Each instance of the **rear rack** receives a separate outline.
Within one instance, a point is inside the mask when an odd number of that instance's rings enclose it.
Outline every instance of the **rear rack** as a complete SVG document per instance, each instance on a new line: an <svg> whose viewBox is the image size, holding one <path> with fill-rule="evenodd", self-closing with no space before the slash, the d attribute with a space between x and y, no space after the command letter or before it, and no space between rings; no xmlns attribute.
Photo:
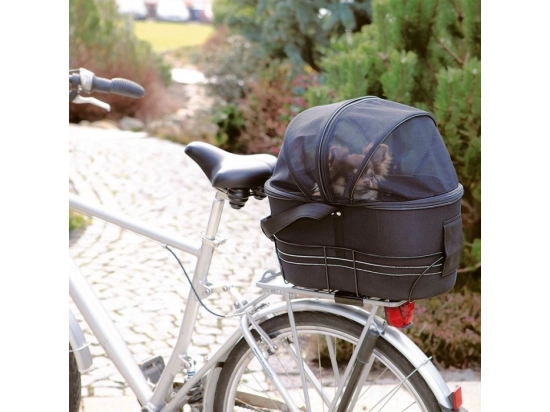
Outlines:
<svg viewBox="0 0 550 412"><path fill-rule="evenodd" d="M320 299L326 299L331 300L337 303L348 304L361 307L370 306L398 307L407 302L406 300L394 301L361 297L356 296L356 295L335 290L321 289L313 289L296 286L284 280L281 272L276 272L271 270L264 273L262 277L256 284L256 286L271 293L283 295L287 293L299 295L301 297L308 297Z"/></svg>

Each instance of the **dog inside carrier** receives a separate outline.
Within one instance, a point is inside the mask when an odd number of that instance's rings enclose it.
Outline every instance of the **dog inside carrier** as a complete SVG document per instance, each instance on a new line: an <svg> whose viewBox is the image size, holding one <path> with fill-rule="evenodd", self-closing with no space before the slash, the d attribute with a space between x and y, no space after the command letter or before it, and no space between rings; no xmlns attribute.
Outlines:
<svg viewBox="0 0 550 412"><path fill-rule="evenodd" d="M463 242L461 211L460 204L463 192L450 157L432 115L425 111L376 97L363 97L336 103L310 108L296 116L288 125L274 172L265 185L271 214L261 222L264 233L274 241L284 280L296 286L351 294L360 297L390 300L414 300L436 296L450 290L455 284Z"/></svg>

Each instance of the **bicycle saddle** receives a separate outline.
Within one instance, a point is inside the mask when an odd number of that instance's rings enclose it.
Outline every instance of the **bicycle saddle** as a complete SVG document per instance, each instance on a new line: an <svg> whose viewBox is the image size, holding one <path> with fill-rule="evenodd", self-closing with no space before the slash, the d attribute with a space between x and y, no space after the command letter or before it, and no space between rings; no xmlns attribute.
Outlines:
<svg viewBox="0 0 550 412"><path fill-rule="evenodd" d="M187 145L184 150L187 155L198 164L210 181L213 187L222 189L243 188L249 189L250 188L263 187L265 182L270 178L273 172L277 158L275 156L267 154L253 154L241 155L228 152L210 144L202 142L192 142Z"/></svg>

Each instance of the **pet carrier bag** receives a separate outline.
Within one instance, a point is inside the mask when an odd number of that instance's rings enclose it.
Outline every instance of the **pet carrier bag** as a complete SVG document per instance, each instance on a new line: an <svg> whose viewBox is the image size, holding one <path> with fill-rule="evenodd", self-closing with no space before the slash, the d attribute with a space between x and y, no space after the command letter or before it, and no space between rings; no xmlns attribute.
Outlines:
<svg viewBox="0 0 550 412"><path fill-rule="evenodd" d="M288 125L273 175L265 184L265 192L269 200L271 215L261 221L263 232L274 242L284 279L297 286L326 290L364 297L395 300L413 300L431 297L447 292L455 285L463 241L460 201L463 192L448 152L429 112L375 97L363 97L337 103L310 108L296 116Z"/></svg>

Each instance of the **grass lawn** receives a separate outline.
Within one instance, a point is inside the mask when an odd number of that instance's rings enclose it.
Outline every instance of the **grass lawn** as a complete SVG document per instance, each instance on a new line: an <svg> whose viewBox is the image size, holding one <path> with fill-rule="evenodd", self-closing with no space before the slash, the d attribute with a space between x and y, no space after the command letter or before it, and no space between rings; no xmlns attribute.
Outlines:
<svg viewBox="0 0 550 412"><path fill-rule="evenodd" d="M156 22L157 21L134 21L134 28L136 36L140 39L147 41L151 44L154 51L161 52L186 47L193 47L201 45L209 36L213 31L213 27L207 24L190 22L186 23Z"/></svg>

